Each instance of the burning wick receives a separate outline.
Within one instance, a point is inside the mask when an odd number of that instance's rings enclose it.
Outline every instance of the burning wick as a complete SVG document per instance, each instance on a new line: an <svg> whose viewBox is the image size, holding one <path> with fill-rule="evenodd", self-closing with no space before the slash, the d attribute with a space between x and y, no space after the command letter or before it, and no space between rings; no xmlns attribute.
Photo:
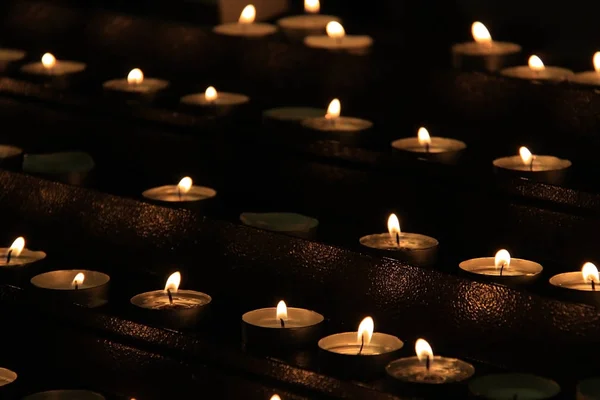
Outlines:
<svg viewBox="0 0 600 400"><path fill-rule="evenodd" d="M430 370L431 360L429 355L427 355L426 358L426 370L428 371Z"/></svg>
<svg viewBox="0 0 600 400"><path fill-rule="evenodd" d="M359 349L358 354L359 356L362 352L364 347L364 335L361 335L361 345Z"/></svg>
<svg viewBox="0 0 600 400"><path fill-rule="evenodd" d="M6 260L6 264L9 264L11 260L13 251L12 249L7 252Z"/></svg>
<svg viewBox="0 0 600 400"><path fill-rule="evenodd" d="M282 328L285 328L285 322L283 318L280 318L280 323Z"/></svg>
<svg viewBox="0 0 600 400"><path fill-rule="evenodd" d="M172 306L173 302L173 298L171 292L171 290L169 289L167 289L167 293L169 300L169 302Z"/></svg>
<svg viewBox="0 0 600 400"><path fill-rule="evenodd" d="M182 198L181 188L178 184L178 197L181 202Z"/></svg>
<svg viewBox="0 0 600 400"><path fill-rule="evenodd" d="M79 285L77 281L75 283L75 290L78 290L79 289Z"/></svg>
<svg viewBox="0 0 600 400"><path fill-rule="evenodd" d="M398 247L400 247L400 234L398 233L396 233L396 242Z"/></svg>
<svg viewBox="0 0 600 400"><path fill-rule="evenodd" d="M430 151L430 144L428 143L425 144L425 149L426 153L429 153Z"/></svg>
<svg viewBox="0 0 600 400"><path fill-rule="evenodd" d="M592 278L591 283L592 291L593 291L597 290L595 288L595 282Z"/></svg>
<svg viewBox="0 0 600 400"><path fill-rule="evenodd" d="M506 262L503 262L501 266L499 275L502 276L503 276L503 270L506 265Z"/></svg>

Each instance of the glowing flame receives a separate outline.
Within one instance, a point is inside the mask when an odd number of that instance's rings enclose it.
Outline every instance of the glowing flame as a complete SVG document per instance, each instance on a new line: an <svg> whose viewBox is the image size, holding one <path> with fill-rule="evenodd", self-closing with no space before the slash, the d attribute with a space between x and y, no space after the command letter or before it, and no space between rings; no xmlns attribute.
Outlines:
<svg viewBox="0 0 600 400"><path fill-rule="evenodd" d="M241 24L251 24L255 21L256 15L256 10L254 6L255 5L249 4L243 10L240 15L238 22Z"/></svg>
<svg viewBox="0 0 600 400"><path fill-rule="evenodd" d="M341 104L338 98L332 100L329 105L327 111L325 118L328 119L338 119L341 113Z"/></svg>
<svg viewBox="0 0 600 400"><path fill-rule="evenodd" d="M418 131L418 141L420 145L425 146L430 145L431 143L431 138L429 133L427 129L423 127L420 127Z"/></svg>
<svg viewBox="0 0 600 400"><path fill-rule="evenodd" d="M318 0L305 0L304 3L304 9L306 13L309 13L314 14L319 13L320 9L320 1Z"/></svg>
<svg viewBox="0 0 600 400"><path fill-rule="evenodd" d="M394 214L391 214L388 219L387 224L389 234L393 241L397 241L397 235L400 235L401 231L398 217Z"/></svg>
<svg viewBox="0 0 600 400"><path fill-rule="evenodd" d="M283 319L285 322L288 318L287 307L285 302L282 299L277 305L276 313L277 319L278 320Z"/></svg>
<svg viewBox="0 0 600 400"><path fill-rule="evenodd" d="M370 343L371 341L374 329L374 320L370 317L365 317L361 322L358 328L357 337L359 343L363 343L366 345Z"/></svg>
<svg viewBox="0 0 600 400"><path fill-rule="evenodd" d="M205 97L206 101L211 102L216 100L218 96L217 90L212 86L210 86L206 89L205 93Z"/></svg>
<svg viewBox="0 0 600 400"><path fill-rule="evenodd" d="M276 394L275 394L269 399L272 400L281 400L280 396Z"/></svg>
<svg viewBox="0 0 600 400"><path fill-rule="evenodd" d="M165 292L168 290L175 293L177 292L181 281L181 276L180 272L176 272L172 274L171 274L167 280L165 286L164 290Z"/></svg>
<svg viewBox="0 0 600 400"><path fill-rule="evenodd" d="M415 350L417 357L419 361L426 361L428 357L430 361L433 360L434 355L432 349L430 345L426 340L422 339L418 339L415 344Z"/></svg>
<svg viewBox="0 0 600 400"><path fill-rule="evenodd" d="M50 53L46 53L42 56L41 61L44 67L48 69L53 68L56 64L56 58Z"/></svg>
<svg viewBox="0 0 600 400"><path fill-rule="evenodd" d="M527 147L522 146L519 150L519 154L522 160L525 165L530 165L533 159L533 155Z"/></svg>
<svg viewBox="0 0 600 400"><path fill-rule="evenodd" d="M584 264L582 268L582 272L583 278L585 282L590 282L599 283L600 281L599 273L597 267L592 263L588 262Z"/></svg>
<svg viewBox="0 0 600 400"><path fill-rule="evenodd" d="M343 38L345 35L345 30L341 24L339 22L335 21L331 21L326 25L326 30L327 34L330 38L339 39Z"/></svg>
<svg viewBox="0 0 600 400"><path fill-rule="evenodd" d="M593 57L593 62L594 68L596 72L600 73L600 52L596 52Z"/></svg>
<svg viewBox="0 0 600 400"><path fill-rule="evenodd" d="M142 71L138 68L135 68L130 71L127 77L127 82L130 84L140 84L142 83L144 79L144 75Z"/></svg>
<svg viewBox="0 0 600 400"><path fill-rule="evenodd" d="M509 267L511 259L511 257L508 251L504 249L501 249L496 253L495 258L495 267L497 268L506 267L504 268Z"/></svg>
<svg viewBox="0 0 600 400"><path fill-rule="evenodd" d="M85 279L85 277L84 273L79 272L74 278L72 282L72 286L74 287L82 285Z"/></svg>
<svg viewBox="0 0 600 400"><path fill-rule="evenodd" d="M183 194L188 193L192 187L193 186L193 182L191 178L189 177L183 177L177 186L179 192Z"/></svg>
<svg viewBox="0 0 600 400"><path fill-rule="evenodd" d="M9 249L9 251L12 251L11 256L14 257L18 257L21 253L23 250L25 246L25 241L23 237L18 237L12 244Z"/></svg>
<svg viewBox="0 0 600 400"><path fill-rule="evenodd" d="M545 68L544 64L541 59L537 56L535 55L531 55L528 61L529 68L533 71L543 71Z"/></svg>
<svg viewBox="0 0 600 400"><path fill-rule="evenodd" d="M484 44L491 44L492 40L491 36L488 30L484 24L477 21L472 24L471 30L473 38L477 43Z"/></svg>

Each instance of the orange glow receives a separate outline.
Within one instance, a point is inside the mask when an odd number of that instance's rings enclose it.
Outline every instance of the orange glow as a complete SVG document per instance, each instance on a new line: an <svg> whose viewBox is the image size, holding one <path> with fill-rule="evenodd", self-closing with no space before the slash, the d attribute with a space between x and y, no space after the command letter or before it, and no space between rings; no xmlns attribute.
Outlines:
<svg viewBox="0 0 600 400"><path fill-rule="evenodd" d="M181 280L181 276L180 272L176 272L172 274L171 274L167 280L166 282L164 292L168 291L168 290L175 293L177 292L180 285Z"/></svg>
<svg viewBox="0 0 600 400"><path fill-rule="evenodd" d="M530 165L533 159L533 155L527 147L522 146L519 150L519 154L522 160L525 165Z"/></svg>
<svg viewBox="0 0 600 400"><path fill-rule="evenodd" d="M339 22L335 21L331 21L327 24L326 29L327 35L331 38L338 39L342 39L345 35L345 30L341 24Z"/></svg>
<svg viewBox="0 0 600 400"><path fill-rule="evenodd" d="M25 246L25 241L23 237L18 237L12 244L9 249L9 251L12 251L11 254L12 257L18 257L21 253L23 250Z"/></svg>
<svg viewBox="0 0 600 400"><path fill-rule="evenodd" d="M395 243L397 239L397 235L400 235L401 231L398 217L394 214L391 214L388 219L387 224L389 234L391 238Z"/></svg>
<svg viewBox="0 0 600 400"><path fill-rule="evenodd" d="M189 177L183 177L177 186L178 190L181 194L184 194L189 192L193 185L193 180Z"/></svg>
<svg viewBox="0 0 600 400"><path fill-rule="evenodd" d="M278 320L283 319L285 322L288 318L288 315L286 303L282 300L277 304L276 315L276 316Z"/></svg>
<svg viewBox="0 0 600 400"><path fill-rule="evenodd" d="M429 133L427 129L423 127L422 127L418 129L418 134L417 136L419 144L423 146L431 145L431 138Z"/></svg>
<svg viewBox="0 0 600 400"><path fill-rule="evenodd" d="M597 267L592 263L588 262L583 265L582 270L582 275L585 282L589 282L600 283L600 279L598 270Z"/></svg>
<svg viewBox="0 0 600 400"><path fill-rule="evenodd" d="M205 94L205 99L210 102L215 101L218 97L218 93L216 89L212 86L210 86L206 89Z"/></svg>
<svg viewBox="0 0 600 400"><path fill-rule="evenodd" d="M255 5L249 4L243 10L240 15L238 22L241 24L250 24L254 23L256 16L256 10L254 6Z"/></svg>
<svg viewBox="0 0 600 400"><path fill-rule="evenodd" d="M41 61L42 63L45 68L49 69L53 68L56 64L57 61L55 57L50 53L46 53L42 56Z"/></svg>
<svg viewBox="0 0 600 400"><path fill-rule="evenodd" d="M142 71L138 68L135 68L130 71L127 77L127 82L130 84L140 84L142 83L144 79L144 75Z"/></svg>
<svg viewBox="0 0 600 400"><path fill-rule="evenodd" d="M432 349L430 345L426 340L422 339L418 339L415 344L415 350L417 357L420 361L425 361L429 358L430 361L433 360L434 355Z"/></svg>
<svg viewBox="0 0 600 400"><path fill-rule="evenodd" d="M325 118L330 119L338 119L341 113L341 104L338 98L332 100L329 105L327 111Z"/></svg>
<svg viewBox="0 0 600 400"><path fill-rule="evenodd" d="M474 41L481 44L491 44L492 40L491 36L488 30L483 23L477 21L472 24L471 30Z"/></svg>
<svg viewBox="0 0 600 400"><path fill-rule="evenodd" d="M84 274L80 272L74 278L72 282L72 286L74 287L82 285L85 279L85 275Z"/></svg>
<svg viewBox="0 0 600 400"><path fill-rule="evenodd" d="M374 329L374 320L370 317L365 317L361 322L358 328L357 335L358 342L367 345L371 342L372 337Z"/></svg>
<svg viewBox="0 0 600 400"><path fill-rule="evenodd" d="M495 267L499 269L499 268L503 267L505 268L509 266L510 265L511 257L508 251L504 249L501 249L496 253L495 258Z"/></svg>
<svg viewBox="0 0 600 400"><path fill-rule="evenodd" d="M528 65L531 70L536 71L543 71L545 68L544 64L541 59L537 56L535 55L531 55L528 61Z"/></svg>
<svg viewBox="0 0 600 400"><path fill-rule="evenodd" d="M600 52L596 52L593 57L593 62L594 68L596 72L600 73Z"/></svg>
<svg viewBox="0 0 600 400"><path fill-rule="evenodd" d="M320 9L320 1L318 0L305 0L304 3L304 9L306 13L316 14L319 13Z"/></svg>

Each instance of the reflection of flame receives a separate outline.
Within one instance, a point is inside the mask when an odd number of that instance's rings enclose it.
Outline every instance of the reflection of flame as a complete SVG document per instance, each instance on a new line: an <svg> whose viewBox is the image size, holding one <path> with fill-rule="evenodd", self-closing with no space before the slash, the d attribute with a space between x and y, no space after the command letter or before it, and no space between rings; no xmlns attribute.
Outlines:
<svg viewBox="0 0 600 400"><path fill-rule="evenodd" d="M10 252L11 250L11 256L14 257L18 257L21 253L23 250L25 246L25 241L23 237L18 237L12 244L9 249Z"/></svg>
<svg viewBox="0 0 600 400"><path fill-rule="evenodd" d="M533 71L541 71L545 69L544 63L542 61L538 56L534 55L531 55L528 61L529 68Z"/></svg>
<svg viewBox="0 0 600 400"><path fill-rule="evenodd" d="M287 308L286 304L282 299L277 305L276 313L277 319L278 320L282 320L286 321L288 318Z"/></svg>
<svg viewBox="0 0 600 400"><path fill-rule="evenodd" d="M327 111L325 118L328 119L338 119L341 113L341 104L338 98L332 100L329 105Z"/></svg>
<svg viewBox="0 0 600 400"><path fill-rule="evenodd" d="M430 345L426 340L422 339L418 339L415 344L415 350L417 357L420 361L425 361L429 358L430 361L433 360L433 353L432 349Z"/></svg>
<svg viewBox="0 0 600 400"><path fill-rule="evenodd" d="M206 89L205 94L205 100L211 102L216 100L218 96L218 94L216 90L213 86L210 86Z"/></svg>
<svg viewBox="0 0 600 400"><path fill-rule="evenodd" d="M600 283L600 279L598 270L596 266L592 263L588 262L583 265L582 272L583 278L585 282L589 282Z"/></svg>
<svg viewBox="0 0 600 400"><path fill-rule="evenodd" d="M365 317L361 322L358 328L357 334L358 342L366 345L370 343L371 341L374 329L374 320L370 317Z"/></svg>
<svg viewBox="0 0 600 400"><path fill-rule="evenodd" d="M193 185L193 180L189 177L183 177L176 187L178 187L178 191L183 194L188 193Z"/></svg>
<svg viewBox="0 0 600 400"><path fill-rule="evenodd" d="M419 144L423 146L426 146L431 144L431 138L429 133L427 129L423 127L420 127L418 131L418 136L417 134Z"/></svg>
<svg viewBox="0 0 600 400"><path fill-rule="evenodd" d="M72 286L74 287L82 285L85 279L85 277L84 273L79 272L74 278L72 282Z"/></svg>
<svg viewBox="0 0 600 400"><path fill-rule="evenodd" d="M388 219L387 224L389 234L394 242L397 240L397 235L400 235L401 231L398 217L394 214L391 214Z"/></svg>
<svg viewBox="0 0 600 400"><path fill-rule="evenodd" d="M532 153L530 151L527 147L522 146L519 150L519 154L522 160L525 165L530 165L532 161L533 157Z"/></svg>
<svg viewBox="0 0 600 400"><path fill-rule="evenodd" d="M48 69L53 68L56 64L56 58L50 53L46 53L42 56L41 61L43 66Z"/></svg>
<svg viewBox="0 0 600 400"><path fill-rule="evenodd" d="M238 22L241 24L252 24L255 20L256 14L256 10L254 6L255 5L249 4L243 10L240 15Z"/></svg>
<svg viewBox="0 0 600 400"><path fill-rule="evenodd" d="M305 0L304 3L304 8L306 13L309 13L314 14L319 13L320 9L320 1L318 0Z"/></svg>
<svg viewBox="0 0 600 400"><path fill-rule="evenodd" d="M495 267L498 268L505 267L503 268L509 267L511 259L511 257L508 251L504 249L501 249L496 253L495 258Z"/></svg>
<svg viewBox="0 0 600 400"><path fill-rule="evenodd" d="M335 21L331 21L326 25L326 30L327 34L330 38L339 39L343 38L345 35L345 30L341 24L339 22Z"/></svg>
<svg viewBox="0 0 600 400"><path fill-rule="evenodd" d="M166 283L165 288L165 292L168 290L172 292L177 292L181 281L181 276L180 272L176 272L172 274L171 274L167 280Z"/></svg>
<svg viewBox="0 0 600 400"><path fill-rule="evenodd" d="M593 62L594 68L596 72L600 73L600 52L596 52L593 57Z"/></svg>
<svg viewBox="0 0 600 400"><path fill-rule="evenodd" d="M484 44L491 44L492 40L491 36L488 30L483 23L477 21L472 24L471 30L473 38L477 43Z"/></svg>
<svg viewBox="0 0 600 400"><path fill-rule="evenodd" d="M140 84L142 83L144 79L144 75L142 71L138 68L135 68L130 71L127 77L127 82L130 84Z"/></svg>

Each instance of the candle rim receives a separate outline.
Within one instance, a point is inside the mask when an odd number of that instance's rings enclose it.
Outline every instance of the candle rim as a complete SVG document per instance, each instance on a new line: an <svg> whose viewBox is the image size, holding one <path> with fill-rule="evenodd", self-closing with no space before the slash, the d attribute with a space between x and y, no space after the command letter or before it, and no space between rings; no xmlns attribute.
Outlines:
<svg viewBox="0 0 600 400"><path fill-rule="evenodd" d="M526 264L536 268L535 270L519 275L490 275L480 274L476 272L473 268L469 268L470 264L475 264L478 262L490 262L489 268L495 268L495 257L479 257L466 260L459 263L459 268L466 272L478 275L483 275L492 277L497 278L506 278L506 279L523 277L532 276L536 276L542 273L544 267L540 263L530 260L518 258L511 257L510 262L509 269L517 264ZM484 267L488 267L487 263Z"/></svg>
<svg viewBox="0 0 600 400"><path fill-rule="evenodd" d="M562 289L566 289L577 292L589 292L596 293L591 290L591 285L589 285L589 290L587 290L588 285L583 279L581 271L572 271L568 272L559 273L554 275L549 279L549 283L554 286ZM586 285L586 290L579 289L570 287L564 284L576 283ZM575 279L571 282L572 281L566 281L563 283L559 283L560 280L569 278L571 277ZM600 296L600 290L596 291L598 292Z"/></svg>
<svg viewBox="0 0 600 400"><path fill-rule="evenodd" d="M42 273L36 275L30 279L31 284L40 289L58 291L68 291L77 290L81 292L92 290L110 283L110 277L108 274L98 271L79 269L75 269L69 270L65 269L63 270L55 270ZM71 286L64 288L60 288L44 286L40 286L41 282L39 281L58 273L67 273L70 277L66 282L71 282L74 276L81 272L86 276L81 288L75 289ZM100 281L91 286L84 287L90 284L91 276Z"/></svg>
<svg viewBox="0 0 600 400"><path fill-rule="evenodd" d="M417 249L411 249L411 251L418 251L431 249L439 246L439 241L435 238L423 234L401 231L400 235L400 239L409 237L418 238L424 238L430 245L427 247L421 247ZM367 242L367 240L372 238L387 237L390 241L392 240L388 232L383 233L379 233L371 234L363 236L359 239L359 243L364 246L367 247L380 250L386 250L388 249L382 249L370 246ZM400 250L404 248L401 243L400 247L390 248L389 250Z"/></svg>
<svg viewBox="0 0 600 400"><path fill-rule="evenodd" d="M436 136L430 136L432 147L444 147L444 150L439 152L433 154L441 154L461 151L467 148L466 143L458 139ZM391 142L391 146L395 149L403 151L411 151L410 149L416 148L423 149L424 146L419 143L417 137L403 137L395 140Z"/></svg>
<svg viewBox="0 0 600 400"><path fill-rule="evenodd" d="M540 173L565 170L572 166L572 162L567 159L563 159L559 157L548 155L541 155L535 154L534 165L539 165L542 163L556 162L559 166L555 168L536 171L529 171L527 166L524 165L520 155L507 156L494 159L492 163L494 167L499 168L504 170L524 172L533 174ZM522 169L513 168L511 167L522 167Z"/></svg>
<svg viewBox="0 0 600 400"><path fill-rule="evenodd" d="M437 385L440 384L449 384L455 382L462 382L472 377L475 373L475 366L471 363L458 358L441 356L442 355L434 355L433 360L438 363L442 361L453 362L461 365L465 369L460 371L462 375L457 374L455 377L460 377L460 379L450 379L443 382L417 382L423 384ZM409 356L400 358L399 358L390 362L386 367L386 371L387 375L394 379L405 381L413 382L413 380L405 380L398 376L393 374L394 371L399 370L404 370L405 366L399 368L398 364L409 363L415 362L422 366L423 362L419 360L417 356Z"/></svg>
<svg viewBox="0 0 600 400"><path fill-rule="evenodd" d="M65 395L65 393L76 397L68 397L71 398L78 398L77 396L81 397L83 395L88 396L84 399L90 400L90 396L95 398L95 400L106 400L106 398L101 394L97 392L89 390L81 389L57 389L51 390L37 392L26 396L21 400L43 400L51 398L62 398L61 394Z"/></svg>
<svg viewBox="0 0 600 400"><path fill-rule="evenodd" d="M365 354L359 356L363 357L375 357L383 355L387 355L398 351L403 348L405 343L395 335L379 332L373 332L370 343L365 345L365 347L378 347L390 350L377 354ZM348 341L354 342L356 346L360 346L360 343L357 343L357 331L352 332L342 332L329 335L321 338L317 343L319 348L324 351L341 356L354 357L359 355L357 354L345 354L332 351L333 346L329 346L325 347L328 342L337 339L348 338ZM383 339L390 341L390 345L383 345L377 346L377 341Z"/></svg>
<svg viewBox="0 0 600 400"><path fill-rule="evenodd" d="M153 309L148 307L144 307L145 300L152 300L156 298L160 298L162 299L168 296L162 288L158 290L156 290L139 293L130 298L130 303L136 306L144 309L148 309L156 311L172 311L168 309ZM205 293L188 289L184 290L179 290L173 293L173 298L178 296L183 298L203 300L206 302L200 302L192 308L204 307L212 302L212 297Z"/></svg>
<svg viewBox="0 0 600 400"><path fill-rule="evenodd" d="M288 321L291 313L297 312L301 312L306 313L315 318L311 323L302 326L296 327L292 327L264 326L256 324L252 321L248 320L250 317L260 313L272 313L272 315L276 315L277 307L266 307L247 311L242 316L242 321L246 323L255 327L267 329L287 329L291 330L298 329L303 329L308 327L312 327L321 324L324 320L324 316L321 314L315 311L303 308L295 307L287 307L288 315ZM274 321L276 318L274 316Z"/></svg>
<svg viewBox="0 0 600 400"><path fill-rule="evenodd" d="M42 260L46 258L47 254L43 251L37 251L31 250L25 247L18 256L11 257L13 259L17 259L30 258L36 261ZM0 249L0 257L6 257L10 248L11 247L4 247Z"/></svg>

